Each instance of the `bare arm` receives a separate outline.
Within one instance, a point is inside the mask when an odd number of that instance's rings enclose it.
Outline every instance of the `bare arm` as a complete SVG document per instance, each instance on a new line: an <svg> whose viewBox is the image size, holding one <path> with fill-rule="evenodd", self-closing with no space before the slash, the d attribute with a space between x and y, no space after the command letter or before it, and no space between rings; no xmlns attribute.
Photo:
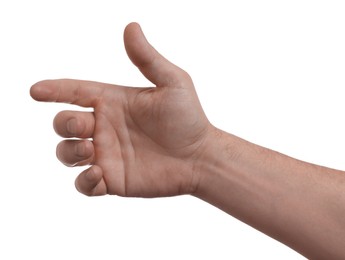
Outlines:
<svg viewBox="0 0 345 260"><path fill-rule="evenodd" d="M124 38L126 50L129 57L139 69L155 86L146 88L132 88L95 82L71 80L41 81L31 88L31 96L38 101L70 103L85 107L92 107L94 112L62 111L56 116L54 122L55 131L65 139L57 147L57 158L67 166L77 166L90 165L90 168L82 172L76 179L76 187L82 193L90 196L110 194L122 196L155 197L191 194L204 200L289 246L307 257L314 259L345 259L345 176L343 172L305 163L253 144L220 130L210 124L203 111L196 94L192 80L186 72L171 63L158 53L146 40L137 24L131 24L126 28Z"/></svg>
<svg viewBox="0 0 345 260"><path fill-rule="evenodd" d="M345 255L345 176L344 172L310 164L289 157L271 150L261 147L219 130L214 129L198 168L202 176L198 190L194 195L216 206L237 218L289 246L309 258L314 259L343 259Z"/></svg>

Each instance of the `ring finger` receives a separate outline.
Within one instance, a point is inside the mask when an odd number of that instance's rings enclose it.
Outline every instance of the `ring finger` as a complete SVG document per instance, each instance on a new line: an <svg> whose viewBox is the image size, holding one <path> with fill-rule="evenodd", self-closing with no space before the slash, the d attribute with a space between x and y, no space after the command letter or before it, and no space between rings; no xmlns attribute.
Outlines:
<svg viewBox="0 0 345 260"><path fill-rule="evenodd" d="M71 167L76 166L81 166L85 165L92 164L94 160L94 148L93 143L89 140L64 140L57 145L56 153L57 157L61 162L67 166Z"/></svg>

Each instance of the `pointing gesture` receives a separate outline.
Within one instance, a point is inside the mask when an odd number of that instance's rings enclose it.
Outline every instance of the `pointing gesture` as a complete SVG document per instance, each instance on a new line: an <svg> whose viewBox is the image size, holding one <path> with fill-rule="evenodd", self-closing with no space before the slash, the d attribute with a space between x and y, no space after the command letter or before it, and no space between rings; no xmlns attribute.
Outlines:
<svg viewBox="0 0 345 260"><path fill-rule="evenodd" d="M80 139L63 140L57 147L57 158L67 166L91 165L91 167L80 174L76 180L76 186L79 191L87 195L95 195L114 194L122 196L136 196L145 197L168 196L193 193L197 187L199 177L196 168L196 162L202 151L202 147L211 126L203 112L194 89L192 81L187 73L171 63L158 53L146 40L138 24L132 23L127 26L124 33L124 41L126 50L129 57L147 79L153 83L156 87L140 88L133 88L94 82L65 79L61 80L43 81L35 84L31 89L31 96L38 101L70 103L84 107L92 107L94 112L61 111L54 119L54 128L57 133L65 138L75 137Z"/></svg>
<svg viewBox="0 0 345 260"><path fill-rule="evenodd" d="M89 169L81 173L76 180L76 186L79 191L87 195L115 194L122 196L136 196L145 197L168 196L183 194L193 194L296 250L310 259L345 259L344 243L345 239L345 188L345 172L303 162L254 144L215 128L208 121L198 100L192 81L188 74L165 59L147 42L138 24L129 24L125 30L124 39L126 50L130 59L155 86L147 88L130 88L100 83L71 80L43 81L36 84L30 89L33 98L40 101L65 102L95 109L92 113L69 111L59 112L54 121L54 127L57 133L66 138L75 137L80 139L64 140L57 146L57 155L60 161L68 166L91 165Z"/></svg>

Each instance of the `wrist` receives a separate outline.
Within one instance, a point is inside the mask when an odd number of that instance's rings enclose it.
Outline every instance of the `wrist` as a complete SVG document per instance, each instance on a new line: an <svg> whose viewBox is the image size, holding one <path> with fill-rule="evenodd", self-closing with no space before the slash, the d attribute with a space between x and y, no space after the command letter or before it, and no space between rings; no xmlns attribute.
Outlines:
<svg viewBox="0 0 345 260"><path fill-rule="evenodd" d="M194 165L194 175L197 176L197 183L194 190L193 195L200 198L204 197L208 193L210 188L213 186L212 183L215 179L219 179L220 175L225 171L228 173L234 165L239 154L240 141L241 139L235 136L225 132L211 125L202 145L200 146L198 155Z"/></svg>

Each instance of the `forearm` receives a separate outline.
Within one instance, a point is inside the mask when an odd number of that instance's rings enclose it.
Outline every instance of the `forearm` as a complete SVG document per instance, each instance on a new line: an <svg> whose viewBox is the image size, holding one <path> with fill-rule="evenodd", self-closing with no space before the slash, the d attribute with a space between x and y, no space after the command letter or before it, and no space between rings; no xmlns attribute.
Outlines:
<svg viewBox="0 0 345 260"><path fill-rule="evenodd" d="M216 206L242 221L289 246L307 257L314 259L337 259L345 257L344 243L345 239L345 176L344 172L334 170L302 162L270 150L245 141L239 138L216 129L214 129L203 153L200 158L200 163L196 169L200 174L200 181L196 196Z"/></svg>

